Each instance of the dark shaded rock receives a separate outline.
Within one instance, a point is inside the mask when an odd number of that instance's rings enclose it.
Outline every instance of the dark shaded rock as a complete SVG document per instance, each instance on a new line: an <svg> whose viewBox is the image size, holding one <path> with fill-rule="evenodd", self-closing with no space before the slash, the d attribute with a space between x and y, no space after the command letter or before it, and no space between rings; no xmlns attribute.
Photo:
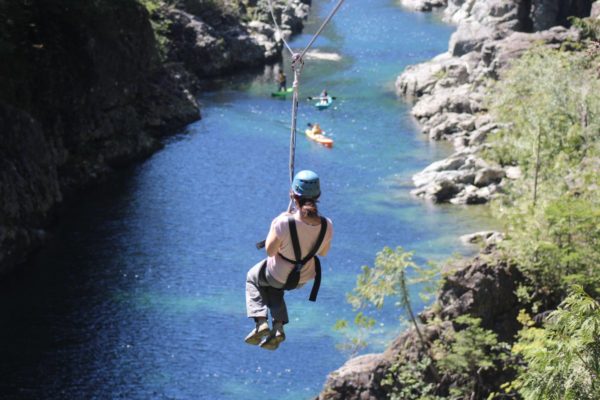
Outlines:
<svg viewBox="0 0 600 400"><path fill-rule="evenodd" d="M0 130L2 137L0 144L0 202L2 206L0 210L0 274L9 267L23 261L26 251L40 246L44 238L43 225L50 216L53 206L63 198L58 183L56 164L57 156L52 144L47 141L40 125L29 114L0 102Z"/></svg>
<svg viewBox="0 0 600 400"><path fill-rule="evenodd" d="M447 277L442 287L439 302L441 309L440 316L444 319L448 318L452 319L460 315L468 314L482 319L482 326L493 331L498 334L499 340L510 342L521 326L516 319L519 311L518 300L515 293L519 282L523 282L524 278L518 269L512 265L507 265L502 261L497 260L498 254L489 256L479 256L469 261L466 265L463 263L447 266L446 270L454 271Z"/></svg>
<svg viewBox="0 0 600 400"><path fill-rule="evenodd" d="M242 27L240 23L230 25L225 29L217 24L218 30L204 21L199 17L178 9L168 9L167 18L170 22L168 36L170 40L168 58L173 61L182 62L189 69L199 76L212 76L222 74L244 65L250 67L264 64L266 60L264 49L256 41L252 39L247 30Z"/></svg>
<svg viewBox="0 0 600 400"><path fill-rule="evenodd" d="M120 1L70 2L55 0L0 2L0 14L10 19L11 24L0 24L0 59L0 81L2 168L0 174L0 223L2 227L0 237L0 272L5 272L24 260L27 253L42 244L56 207L64 197L104 177L115 168L148 155L161 146L157 138L168 129L174 129L199 118L198 105L186 88L187 84L180 84L172 70L162 66L147 11L138 2L129 0Z"/></svg>

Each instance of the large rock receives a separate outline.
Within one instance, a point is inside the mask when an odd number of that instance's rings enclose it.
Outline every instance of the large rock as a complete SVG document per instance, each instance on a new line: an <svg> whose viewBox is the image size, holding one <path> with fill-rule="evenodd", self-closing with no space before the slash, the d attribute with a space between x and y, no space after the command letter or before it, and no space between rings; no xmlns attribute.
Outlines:
<svg viewBox="0 0 600 400"><path fill-rule="evenodd" d="M474 181L474 185L478 187L488 186L494 183L498 183L504 178L506 174L504 170L500 168L484 168L477 171Z"/></svg>
<svg viewBox="0 0 600 400"><path fill-rule="evenodd" d="M471 100L472 88L469 83L455 88L439 88L434 94L426 95L420 98L413 108L411 112L417 119L430 118L442 112L465 113L473 113L479 110L479 105Z"/></svg>
<svg viewBox="0 0 600 400"><path fill-rule="evenodd" d="M411 10L416 11L431 11L435 8L439 8L444 6L447 4L447 0L401 0L401 5Z"/></svg>
<svg viewBox="0 0 600 400"><path fill-rule="evenodd" d="M449 50L452 56L459 57L470 52L476 51L480 51L485 42L492 38L495 32L492 27L487 26L475 21L472 22L468 21L460 24L457 29L452 35L450 39Z"/></svg>
<svg viewBox="0 0 600 400"><path fill-rule="evenodd" d="M487 42L482 49L482 65L486 68L491 77L498 78L501 71L507 68L511 62L519 57L526 51L536 45L544 44L549 47L558 48L564 43L568 41L577 42L580 38L580 33L576 30L557 26L548 30L534 33L527 33L515 32L504 38Z"/></svg>
<svg viewBox="0 0 600 400"><path fill-rule="evenodd" d="M499 183L505 175L505 171L498 167L492 166L480 158L468 152L459 152L445 159L433 163L422 171L414 175L412 179L416 187L410 194L436 202L449 202L455 204L479 204L486 203L499 192Z"/></svg>
<svg viewBox="0 0 600 400"><path fill-rule="evenodd" d="M528 2L517 0L450 0L444 14L446 20L459 24L466 22L475 22L493 29L503 29L523 31L528 30L531 24L529 17L530 10Z"/></svg>
<svg viewBox="0 0 600 400"><path fill-rule="evenodd" d="M348 400L352 399L369 400L373 400L380 399L385 397L385 391L382 387L381 382L393 360L388 359L382 354L367 354L350 360L340 368L329 375L324 389L318 397L318 400Z"/></svg>
<svg viewBox="0 0 600 400"><path fill-rule="evenodd" d="M599 19L600 17L600 1L595 1L592 5L590 15L591 18L595 19Z"/></svg>
<svg viewBox="0 0 600 400"><path fill-rule="evenodd" d="M198 76L211 76L221 74L242 65L254 66L266 62L266 50L255 40L251 37L241 24L232 26L226 31L221 31L214 28L199 17L187 12L177 9L169 9L167 17L170 22L168 35L170 40L168 57L172 60L182 62Z"/></svg>
<svg viewBox="0 0 600 400"><path fill-rule="evenodd" d="M434 86L445 72L447 62L452 59L450 53L443 53L428 62L407 67L405 71L398 77L395 84L397 94L401 96L405 96L409 98L420 97L425 94L431 93Z"/></svg>
<svg viewBox="0 0 600 400"><path fill-rule="evenodd" d="M461 242L468 245L473 244L483 244L487 246L492 245L496 245L504 239L504 235L502 232L494 231L482 231L460 236Z"/></svg>
<svg viewBox="0 0 600 400"><path fill-rule="evenodd" d="M483 327L494 331L502 341L512 341L516 332L520 329L520 325L516 318L519 310L517 297L515 293L519 283L523 281L523 276L515 266L503 264L498 255L481 255L466 263L461 261L454 265L446 266L446 271L454 271L445 280L438 300L441 310L439 314L442 319L455 317L466 314L476 317L481 318Z"/></svg>

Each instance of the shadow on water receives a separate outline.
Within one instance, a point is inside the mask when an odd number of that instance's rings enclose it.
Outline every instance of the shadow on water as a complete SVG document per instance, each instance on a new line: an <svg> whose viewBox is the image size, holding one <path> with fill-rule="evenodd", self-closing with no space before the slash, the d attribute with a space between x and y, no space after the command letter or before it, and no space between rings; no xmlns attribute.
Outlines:
<svg viewBox="0 0 600 400"><path fill-rule="evenodd" d="M336 320L351 315L344 294L351 290L362 265L372 263L376 252L386 245L415 250L417 261L445 259L455 252L468 253L456 236L491 225L485 207L469 208L432 206L409 196L411 174L451 152L447 145L429 143L418 131L408 113L409 107L392 96L394 79L406 65L417 63L445 50L451 28L439 23L434 17L403 12L390 0L347 3L316 45L320 51L340 54L341 61L315 60L307 62L302 75L301 98L318 94L324 88L338 98L331 109L319 112L306 99L300 104L298 126L318 121L336 142L332 150L308 141L300 129L297 140L297 169L312 168L321 175L323 187L320 209L335 222L334 246L324 263L324 280L317 304L307 302L307 290L287 294L291 322L287 328L287 341L274 354L244 344L242 339L253 324L245 318L244 285L246 271L263 256L253 245L265 236L272 218L287 207L290 101L271 98L274 68L219 81L218 88L201 96L204 119L187 127L186 132L166 141L165 149L85 195L61 224L53 244L39 254L33 268L0 285L0 394L3 399L306 399L318 394L328 372L338 368L346 359L335 347L341 338L331 329ZM382 332L388 338L398 331L396 310L386 310ZM313 31L332 3L316 6L306 31ZM304 33L292 43L299 48L310 36ZM380 350L383 344L375 342L369 350ZM284 64L291 84L288 61Z"/></svg>

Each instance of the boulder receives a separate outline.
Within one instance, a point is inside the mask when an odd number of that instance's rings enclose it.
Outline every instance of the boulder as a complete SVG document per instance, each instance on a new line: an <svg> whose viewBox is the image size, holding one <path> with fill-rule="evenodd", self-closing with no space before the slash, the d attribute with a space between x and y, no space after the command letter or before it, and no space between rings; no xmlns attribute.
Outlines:
<svg viewBox="0 0 600 400"><path fill-rule="evenodd" d="M339 369L331 373L327 378L324 389L318 396L317 400L344 400L349 399L374 400L385 398L385 392L382 387L381 381L387 372L394 359L388 359L382 354L367 354L351 359Z"/></svg>
<svg viewBox="0 0 600 400"><path fill-rule="evenodd" d="M407 67L403 73L398 77L395 84L397 95L410 98L423 96L425 94L431 93L433 86L437 83L444 71L445 65L451 58L450 54L444 52L428 62Z"/></svg>
<svg viewBox="0 0 600 400"><path fill-rule="evenodd" d="M475 21L471 22L464 22L460 24L455 32L451 35L449 46L449 51L452 56L459 57L470 52L476 51L480 51L486 41L492 38L494 32L492 28Z"/></svg>
<svg viewBox="0 0 600 400"><path fill-rule="evenodd" d="M499 168L485 168L478 170L475 176L474 183L475 186L480 187L487 186L491 184L500 182L502 178L504 178L506 174L504 170Z"/></svg>
<svg viewBox="0 0 600 400"><path fill-rule="evenodd" d="M455 88L441 88L435 91L435 93L421 97L415 105L410 113L418 119L429 118L441 112L472 113L478 110L479 106L471 100L470 95L472 95L469 83Z"/></svg>
<svg viewBox="0 0 600 400"><path fill-rule="evenodd" d="M474 128L475 116L469 113L458 113L448 112L450 113L439 114L439 116L435 116L425 124L426 129L425 133L429 135L430 139L439 140L444 137L456 134L463 134Z"/></svg>
<svg viewBox="0 0 600 400"><path fill-rule="evenodd" d="M515 32L504 38L487 42L482 49L482 59L483 65L489 69L493 77L498 78L499 72L509 66L511 61L519 57L526 51L535 45L543 44L555 48L559 48L566 40L577 41L580 39L580 33L573 29L569 30L560 26L558 26L542 32L531 33Z"/></svg>
<svg viewBox="0 0 600 400"><path fill-rule="evenodd" d="M460 239L463 244L482 244L489 245L496 244L504 239L504 234L500 232L496 231L482 231L460 236Z"/></svg>
<svg viewBox="0 0 600 400"><path fill-rule="evenodd" d="M401 5L411 10L416 11L431 11L435 8L439 8L446 5L446 0L401 0Z"/></svg>
<svg viewBox="0 0 600 400"><path fill-rule="evenodd" d="M509 167L505 167L506 178L513 180L520 179L522 175L522 173L520 167L516 166L507 166Z"/></svg>
<svg viewBox="0 0 600 400"><path fill-rule="evenodd" d="M600 1L596 1L592 4L591 8L590 17L593 19L600 19Z"/></svg>
<svg viewBox="0 0 600 400"><path fill-rule="evenodd" d="M471 185L474 179L474 174L470 171L449 171L433 172L422 174L418 174L413 177L413 181L423 184L412 191L411 194L433 201L437 203L446 202L453 198L459 193L464 190L465 185Z"/></svg>
<svg viewBox="0 0 600 400"><path fill-rule="evenodd" d="M438 302L441 309L440 318L454 318L460 315L468 314L482 319L482 327L493 330L501 341L512 341L515 333L520 329L520 325L516 318L519 311L518 302L515 292L523 277L516 267L504 264L499 256L493 254L489 256L479 256L467 263L460 261L445 268L446 271L454 271L445 279Z"/></svg>

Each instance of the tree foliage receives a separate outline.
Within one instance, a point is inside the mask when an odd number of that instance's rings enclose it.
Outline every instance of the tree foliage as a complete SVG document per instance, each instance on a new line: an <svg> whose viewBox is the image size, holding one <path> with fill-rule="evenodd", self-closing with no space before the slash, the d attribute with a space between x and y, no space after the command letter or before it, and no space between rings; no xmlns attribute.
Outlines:
<svg viewBox="0 0 600 400"><path fill-rule="evenodd" d="M423 297L428 298L438 289L441 281L438 269L430 267L421 267L412 260L413 252L405 252L400 246L393 250L387 247L377 254L373 267L364 266L362 274L358 277L356 286L348 298L357 314L354 323L360 333L354 336L344 346L355 351L361 346L367 346L368 333L375 323L373 314L382 308L387 299L396 299L395 305L404 309L407 313L414 330L419 349L410 351L412 356L402 355L391 367L381 384L389 388L390 399L417 400L434 400L445 398L459 399L484 396L491 392L491 388L482 383L482 373L497 367L499 361L504 355L505 346L498 343L496 335L480 326L480 319L467 316L461 316L443 326L439 320L429 321L430 327L443 333L432 343L423 333L425 327L415 318L409 288L416 284L421 285ZM346 321L338 321L337 328L349 332L350 324Z"/></svg>
<svg viewBox="0 0 600 400"><path fill-rule="evenodd" d="M517 379L511 384L511 388L517 390L525 400L600 400L600 304L585 292L582 287L576 286L556 311L550 314L544 327L540 328L534 326L533 321L524 313L520 320L526 325L519 335L519 340L514 346L513 351L522 356L525 362Z"/></svg>
<svg viewBox="0 0 600 400"><path fill-rule="evenodd" d="M508 238L502 246L533 284L523 292L536 301L535 306L542 309L555 306L571 284L579 284L591 291L600 289L600 271L596 266L600 264L600 199L597 194L600 184L600 82L597 75L598 55L583 53L571 53L543 48L535 48L518 60L495 88L490 106L491 111L504 128L491 140L487 155L504 164L517 163L523 172L523 178L508 185L506 196L497 202L496 207L501 220L505 221Z"/></svg>

